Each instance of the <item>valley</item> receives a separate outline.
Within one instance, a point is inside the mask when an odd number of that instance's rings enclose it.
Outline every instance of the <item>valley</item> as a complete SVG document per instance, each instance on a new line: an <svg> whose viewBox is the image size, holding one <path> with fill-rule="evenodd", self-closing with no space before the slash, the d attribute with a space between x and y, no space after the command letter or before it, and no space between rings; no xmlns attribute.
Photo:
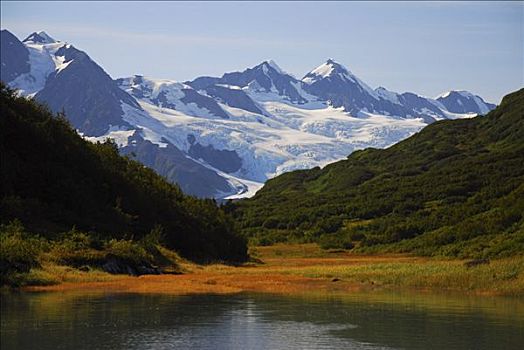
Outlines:
<svg viewBox="0 0 524 350"><path fill-rule="evenodd" d="M0 1L0 349L149 350L337 350L522 350L524 332L524 2L367 1Z"/></svg>

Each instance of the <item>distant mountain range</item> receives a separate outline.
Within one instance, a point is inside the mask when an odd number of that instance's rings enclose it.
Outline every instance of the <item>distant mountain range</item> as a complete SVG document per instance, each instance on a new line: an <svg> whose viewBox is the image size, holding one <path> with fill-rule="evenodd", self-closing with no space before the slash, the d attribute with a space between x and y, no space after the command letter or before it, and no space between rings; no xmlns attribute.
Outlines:
<svg viewBox="0 0 524 350"><path fill-rule="evenodd" d="M90 141L113 138L124 154L128 154L180 186L187 193L202 197L233 198L251 196L267 179L287 171L320 166L346 157L355 150L370 147L387 147L411 135L436 120L464 118L487 113L496 106L467 91L450 91L433 100L410 92L398 93L380 87L374 90L340 64L330 59L299 79L285 72L274 61L267 61L241 72L226 73L221 77L201 77L185 82L149 78L138 75L114 80L84 52L67 43L56 40L44 32L33 33L22 41L6 30L2 30L0 38L1 48L1 79L24 95L46 103L53 112L64 111L74 127Z"/></svg>

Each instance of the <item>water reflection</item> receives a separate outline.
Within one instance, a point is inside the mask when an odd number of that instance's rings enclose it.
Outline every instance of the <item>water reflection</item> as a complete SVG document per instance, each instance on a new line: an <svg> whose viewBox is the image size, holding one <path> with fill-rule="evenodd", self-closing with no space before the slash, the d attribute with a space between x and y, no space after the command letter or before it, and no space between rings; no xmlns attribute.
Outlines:
<svg viewBox="0 0 524 350"><path fill-rule="evenodd" d="M524 341L524 303L523 299L464 297L385 293L356 294L289 297L253 294L176 296L128 294L88 294L67 292L63 293L2 294L1 349L394 349L520 349Z"/></svg>

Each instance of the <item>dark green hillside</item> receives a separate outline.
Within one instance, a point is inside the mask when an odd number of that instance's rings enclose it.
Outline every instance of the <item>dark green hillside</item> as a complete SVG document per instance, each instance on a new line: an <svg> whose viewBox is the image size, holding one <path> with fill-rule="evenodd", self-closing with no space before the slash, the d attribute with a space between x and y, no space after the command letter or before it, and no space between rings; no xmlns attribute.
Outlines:
<svg viewBox="0 0 524 350"><path fill-rule="evenodd" d="M524 252L524 88L505 97L500 106L486 116L469 119L436 122L415 135L385 150L369 149L355 152L346 159L325 167L287 173L271 180L251 199L228 205L247 236L261 243L291 240L320 242L324 247L350 247L355 244L365 251L407 251L419 254L465 256L501 256Z"/></svg>
<svg viewBox="0 0 524 350"><path fill-rule="evenodd" d="M7 223L16 218L30 231L52 239L57 233L70 230L73 226L77 229L104 238L128 238L139 239L159 225L163 228L166 246L177 250L186 257L199 260L241 260L246 258L246 245L244 239L236 234L232 220L210 200L200 200L184 195L177 186L172 185L139 163L119 155L113 143L95 144L83 140L70 126L64 117L55 117L44 107L24 98L17 97L2 84L0 106L0 223Z"/></svg>

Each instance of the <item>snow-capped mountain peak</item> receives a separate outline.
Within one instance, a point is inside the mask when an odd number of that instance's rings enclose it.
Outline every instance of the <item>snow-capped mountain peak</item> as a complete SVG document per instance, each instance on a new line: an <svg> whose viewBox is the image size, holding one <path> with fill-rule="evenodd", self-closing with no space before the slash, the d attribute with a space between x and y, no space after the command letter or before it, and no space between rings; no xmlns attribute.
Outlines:
<svg viewBox="0 0 524 350"><path fill-rule="evenodd" d="M332 74L343 74L352 75L352 74L346 67L341 64L330 58L324 63L332 68Z"/></svg>
<svg viewBox="0 0 524 350"><path fill-rule="evenodd" d="M475 95L472 93L468 91L464 90L449 90L451 91L447 91L438 95L435 99L444 98L445 98L453 94L459 95L466 98L472 98L477 95Z"/></svg>
<svg viewBox="0 0 524 350"><path fill-rule="evenodd" d="M329 77L333 72L334 69L331 58L329 60L311 71L302 79L303 82L309 84L319 79Z"/></svg>
<svg viewBox="0 0 524 350"><path fill-rule="evenodd" d="M337 75L344 78L354 78L354 75L345 67L332 59L328 59L326 62L312 70L312 71L305 75L302 81L307 84L311 84L319 80Z"/></svg>
<svg viewBox="0 0 524 350"><path fill-rule="evenodd" d="M296 85L301 83L292 76L286 73L273 61L264 61L253 68L249 68L241 72L226 73L220 78L209 78L197 79L189 84L199 90L215 83L241 87L248 93L255 94L261 98L263 94L266 98L270 95L280 96L288 101L300 103L305 103L306 99L300 94Z"/></svg>
<svg viewBox="0 0 524 350"><path fill-rule="evenodd" d="M24 43L28 43L49 44L59 42L50 36L44 31L40 31L38 32L34 32L28 36L25 40L23 40Z"/></svg>
<svg viewBox="0 0 524 350"><path fill-rule="evenodd" d="M92 141L114 138L124 154L135 154L137 159L172 181L179 183L183 190L194 195L219 198L249 196L267 179L286 171L321 166L345 157L354 150L369 147L386 147L414 133L435 120L462 118L484 113L494 107L477 96L464 91L452 91L434 100L410 92L398 93L381 87L373 90L341 64L331 58L310 72L302 81L285 72L272 60L264 61L253 67L215 77L200 77L186 83L136 76L114 80L84 52L64 42L57 41L44 32L32 33L23 43L3 29L0 33L2 79L21 94L46 103L52 111L64 111L74 127Z"/></svg>
<svg viewBox="0 0 524 350"><path fill-rule="evenodd" d="M375 91L379 97L385 100L387 100L395 104L401 105L401 103L399 99L399 94L395 92L387 90L387 89L381 86L377 88L376 87Z"/></svg>
<svg viewBox="0 0 524 350"><path fill-rule="evenodd" d="M435 97L434 99L443 98L445 98L449 96L454 93L459 94L463 96L466 96L471 93L465 90L450 90L442 93Z"/></svg>
<svg viewBox="0 0 524 350"><path fill-rule="evenodd" d="M280 67L275 61L271 60L267 60L252 68L256 70L261 69L266 75L270 71L282 75L287 75L287 73L280 68Z"/></svg>
<svg viewBox="0 0 524 350"><path fill-rule="evenodd" d="M332 59L328 59L327 61L304 76L302 82L305 86L306 91L318 96L322 93L326 99L332 100L333 98L338 99L342 95L350 95L354 96L359 95L365 95L374 100L379 100L377 93L361 80L352 73L344 66ZM340 102L335 102L335 106L345 105L345 103ZM353 108L345 108L349 111ZM360 96L358 99L361 100Z"/></svg>
<svg viewBox="0 0 524 350"><path fill-rule="evenodd" d="M452 90L439 95L435 100L439 102L450 112L457 113L464 113L471 112L479 114L485 114L495 107L495 105L487 103L479 96L475 95L468 91L462 90Z"/></svg>
<svg viewBox="0 0 524 350"><path fill-rule="evenodd" d="M282 74L288 74L273 60L270 60L263 62L268 65L279 73Z"/></svg>

